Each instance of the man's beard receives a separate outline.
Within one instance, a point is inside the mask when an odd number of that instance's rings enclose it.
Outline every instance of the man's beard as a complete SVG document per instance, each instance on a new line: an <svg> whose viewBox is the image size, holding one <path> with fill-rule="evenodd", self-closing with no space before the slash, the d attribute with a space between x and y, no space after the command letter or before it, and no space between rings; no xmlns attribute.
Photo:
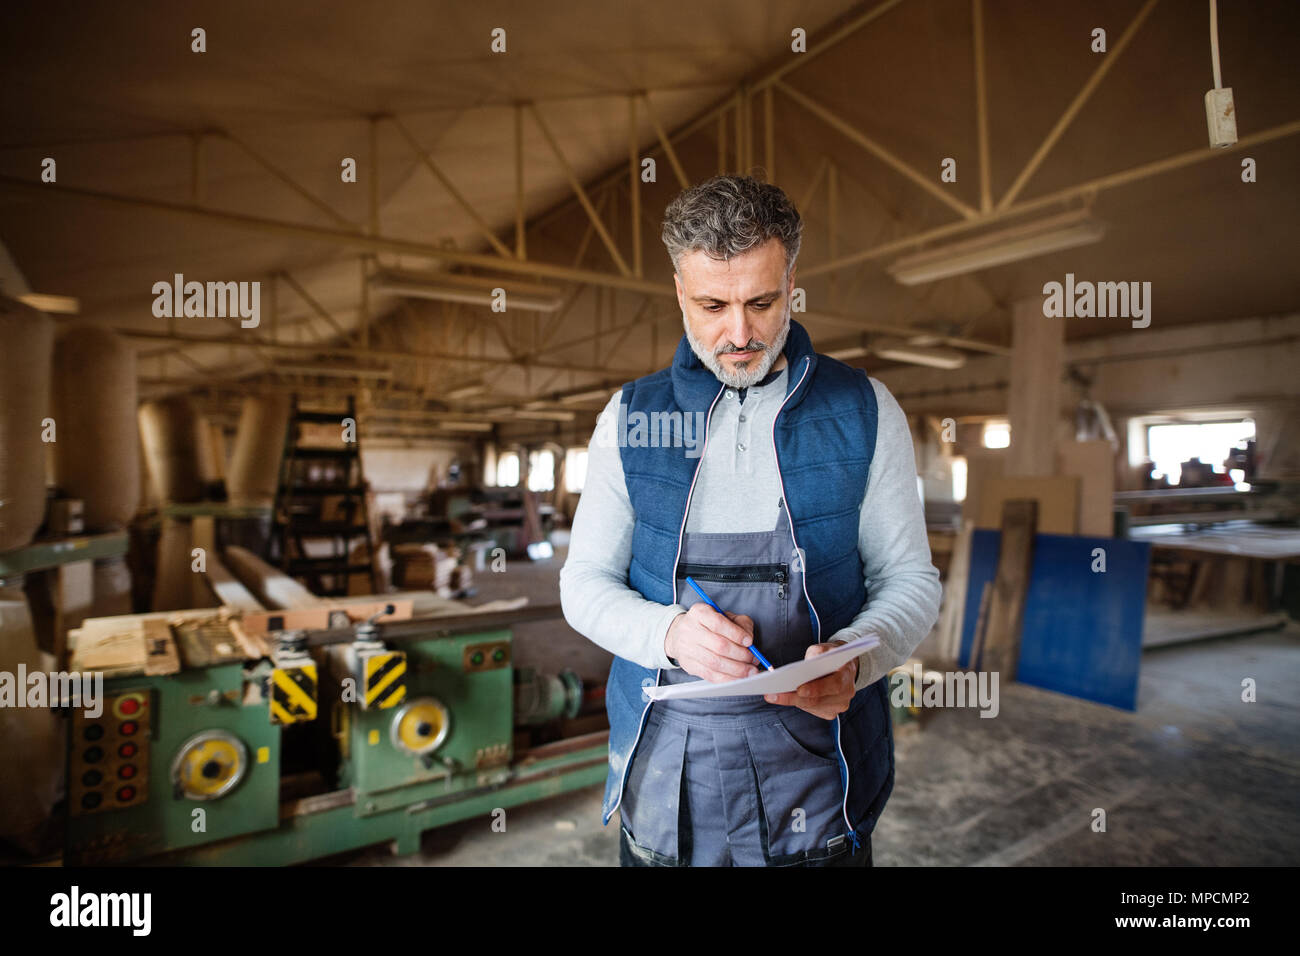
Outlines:
<svg viewBox="0 0 1300 956"><path fill-rule="evenodd" d="M725 385L735 388L747 388L760 382L771 370L782 352L790 329L791 314L788 308L783 324L774 341L769 344L753 339L742 345L726 342L712 353L695 337L684 313L683 318L686 336L693 351L703 364ZM727 353L748 351L762 349L763 354L731 369L718 357Z"/></svg>

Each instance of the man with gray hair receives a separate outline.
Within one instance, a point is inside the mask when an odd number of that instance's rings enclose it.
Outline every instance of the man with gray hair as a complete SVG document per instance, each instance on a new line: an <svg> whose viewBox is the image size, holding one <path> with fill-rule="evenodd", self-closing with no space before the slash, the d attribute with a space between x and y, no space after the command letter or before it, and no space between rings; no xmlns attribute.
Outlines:
<svg viewBox="0 0 1300 956"><path fill-rule="evenodd" d="M623 386L602 412L602 422L666 413L704 421L704 450L698 455L620 434L617 443L593 439L560 587L564 614L573 628L615 655L605 695L611 728L603 823L620 810L622 865L871 865L870 836L894 784L894 760L886 674L907 658L937 619L941 586L930 556L907 420L888 390L864 372L815 352L806 330L790 317L802 218L781 189L748 177L719 176L686 190L666 208L663 231L686 330L669 367ZM880 643L839 669L788 694L649 699L643 687L694 681L726 682L758 673L752 646L778 667L872 634ZM689 575L722 610L716 612L685 583Z"/></svg>

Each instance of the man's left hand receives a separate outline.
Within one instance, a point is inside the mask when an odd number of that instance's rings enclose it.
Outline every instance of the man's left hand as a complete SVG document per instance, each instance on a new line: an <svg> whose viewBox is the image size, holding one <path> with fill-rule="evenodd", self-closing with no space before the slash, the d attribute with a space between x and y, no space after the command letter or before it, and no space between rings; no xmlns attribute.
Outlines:
<svg viewBox="0 0 1300 956"><path fill-rule="evenodd" d="M847 710L854 694L859 659L855 658L835 671L801 685L793 692L765 695L765 700L770 703L796 706L823 719L830 720ZM839 646L844 642L830 642L808 646L805 655L806 659L825 653Z"/></svg>

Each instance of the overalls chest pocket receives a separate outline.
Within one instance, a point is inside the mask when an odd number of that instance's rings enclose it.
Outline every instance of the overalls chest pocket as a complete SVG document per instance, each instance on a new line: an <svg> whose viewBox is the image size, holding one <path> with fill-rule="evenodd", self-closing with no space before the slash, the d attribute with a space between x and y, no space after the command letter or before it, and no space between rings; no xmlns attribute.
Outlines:
<svg viewBox="0 0 1300 956"><path fill-rule="evenodd" d="M775 667L804 659L808 645L814 642L810 618L804 598L803 565L797 554L786 509L783 501L779 503L777 524L771 531L748 533L686 533L676 573L678 603L688 608L701 599L685 581L688 576L697 582L719 608L731 614L748 616L754 621L754 644Z"/></svg>
<svg viewBox="0 0 1300 956"><path fill-rule="evenodd" d="M730 614L748 616L754 623L754 644L776 667L788 662L783 656L790 634L788 606L790 602L789 567L788 563L760 563L747 566L698 562L679 563L677 573L680 601L687 608L701 598L684 582L688 576L698 583L718 606Z"/></svg>

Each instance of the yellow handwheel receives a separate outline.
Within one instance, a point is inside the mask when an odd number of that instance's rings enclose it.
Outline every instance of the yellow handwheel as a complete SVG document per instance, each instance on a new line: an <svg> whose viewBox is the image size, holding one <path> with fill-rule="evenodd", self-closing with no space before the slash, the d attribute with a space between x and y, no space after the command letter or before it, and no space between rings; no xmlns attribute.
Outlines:
<svg viewBox="0 0 1300 956"><path fill-rule="evenodd" d="M200 801L220 798L237 786L246 774L248 766L247 749L239 738L225 731L209 730L193 735L181 745L172 764L172 779L177 795Z"/></svg>
<svg viewBox="0 0 1300 956"><path fill-rule="evenodd" d="M450 713L440 701L431 697L420 697L412 700L403 706L393 718L390 735L393 745L400 750L415 755L430 754L443 743L450 731Z"/></svg>

